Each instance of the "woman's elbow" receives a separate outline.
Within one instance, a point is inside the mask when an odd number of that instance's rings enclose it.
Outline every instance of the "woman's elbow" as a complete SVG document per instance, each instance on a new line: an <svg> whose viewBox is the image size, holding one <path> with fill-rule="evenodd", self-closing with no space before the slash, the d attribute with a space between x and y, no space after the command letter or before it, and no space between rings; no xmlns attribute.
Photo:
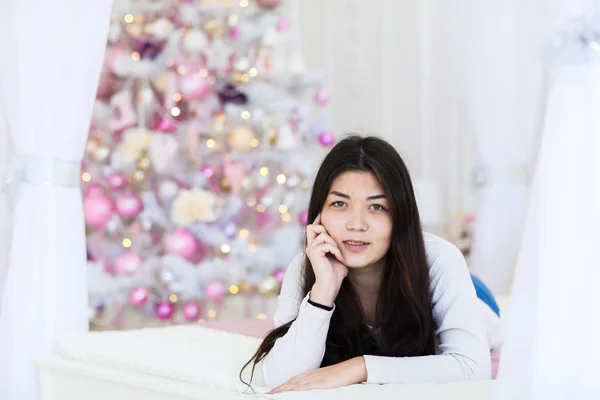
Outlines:
<svg viewBox="0 0 600 400"><path fill-rule="evenodd" d="M262 379L265 387L270 388L274 388L284 383L290 379L297 375L289 366L278 365L272 357L267 356L261 363Z"/></svg>
<svg viewBox="0 0 600 400"><path fill-rule="evenodd" d="M474 358L463 355L453 355L460 366L462 378L462 380L468 381L483 380L491 379L492 375L491 356L488 352L487 357L483 355L480 357Z"/></svg>

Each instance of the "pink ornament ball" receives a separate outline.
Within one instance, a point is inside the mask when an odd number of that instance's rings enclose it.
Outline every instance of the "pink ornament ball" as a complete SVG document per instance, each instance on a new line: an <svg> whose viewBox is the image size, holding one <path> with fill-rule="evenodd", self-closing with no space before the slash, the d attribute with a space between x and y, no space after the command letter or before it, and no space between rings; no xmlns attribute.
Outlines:
<svg viewBox="0 0 600 400"><path fill-rule="evenodd" d="M209 81L205 78L199 75L195 74L190 74L181 78L179 86L179 90L181 94L183 99L187 101L193 100L197 100L201 99L204 95L210 91L211 87Z"/></svg>
<svg viewBox="0 0 600 400"><path fill-rule="evenodd" d="M117 172L110 174L107 178L107 182L110 188L114 190L121 190L125 188L127 184L127 179L122 173Z"/></svg>
<svg viewBox="0 0 600 400"><path fill-rule="evenodd" d="M315 94L315 101L318 105L323 107L327 105L330 97L328 92L326 90L322 89Z"/></svg>
<svg viewBox="0 0 600 400"><path fill-rule="evenodd" d="M143 305L147 302L149 298L149 294L147 289L143 287L139 287L131 290L129 297L130 302L135 306L139 307Z"/></svg>
<svg viewBox="0 0 600 400"><path fill-rule="evenodd" d="M176 127L174 123L168 119L162 118L160 119L159 119L155 125L156 129L161 132L164 133L171 133L175 131Z"/></svg>
<svg viewBox="0 0 600 400"><path fill-rule="evenodd" d="M154 312L156 317L162 320L166 320L171 318L173 316L175 308L174 307L172 303L168 302L162 302L155 305Z"/></svg>
<svg viewBox="0 0 600 400"><path fill-rule="evenodd" d="M239 37L240 31L239 27L232 27L229 32L229 36L233 39L235 39Z"/></svg>
<svg viewBox="0 0 600 400"><path fill-rule="evenodd" d="M289 21L285 20L280 20L282 21L279 21L276 27L276 30L280 33L284 33L288 31L290 27L290 25Z"/></svg>
<svg viewBox="0 0 600 400"><path fill-rule="evenodd" d="M85 222L91 227L95 229L103 228L110 220L114 213L113 203L110 198L103 194L89 196L84 199L83 205Z"/></svg>
<svg viewBox="0 0 600 400"><path fill-rule="evenodd" d="M95 196L104 195L104 190L100 184L96 183L92 183L88 185L87 186L84 191L84 197L90 197Z"/></svg>
<svg viewBox="0 0 600 400"><path fill-rule="evenodd" d="M277 7L281 4L282 0L256 0L256 2L261 8L266 9L272 9Z"/></svg>
<svg viewBox="0 0 600 400"><path fill-rule="evenodd" d="M319 140L320 144L324 147L328 147L332 146L335 142L335 135L333 132L329 131L323 131L319 136Z"/></svg>
<svg viewBox="0 0 600 400"><path fill-rule="evenodd" d="M225 286L221 281L215 281L208 284L205 288L205 294L208 299L215 301L219 301L223 299L226 290Z"/></svg>
<svg viewBox="0 0 600 400"><path fill-rule="evenodd" d="M191 322L195 321L199 318L201 311L200 307L197 303L193 301L188 301L183 307L183 314L186 320Z"/></svg>
<svg viewBox="0 0 600 400"><path fill-rule="evenodd" d="M116 203L116 209L120 215L126 218L133 218L137 216L141 212L142 208L142 202L139 197L132 194L123 194L117 198Z"/></svg>
<svg viewBox="0 0 600 400"><path fill-rule="evenodd" d="M306 226L308 223L308 211L306 210L302 210L298 216L298 222L301 224L299 225Z"/></svg>
<svg viewBox="0 0 600 400"><path fill-rule="evenodd" d="M131 251L127 251L117 257L114 268L118 274L133 274L138 271L138 270L142 264L142 259L139 255Z"/></svg>
<svg viewBox="0 0 600 400"><path fill-rule="evenodd" d="M204 165L201 167L201 171L204 176L209 179L212 179L216 174L216 169L214 166L210 165Z"/></svg>
<svg viewBox="0 0 600 400"><path fill-rule="evenodd" d="M190 232L184 229L176 229L168 234L165 239L165 248L167 253L177 255L187 260L192 260L199 250L199 243L195 236Z"/></svg>
<svg viewBox="0 0 600 400"><path fill-rule="evenodd" d="M285 274L286 271L280 267L273 272L273 275L277 282L281 285L283 282L283 281Z"/></svg>

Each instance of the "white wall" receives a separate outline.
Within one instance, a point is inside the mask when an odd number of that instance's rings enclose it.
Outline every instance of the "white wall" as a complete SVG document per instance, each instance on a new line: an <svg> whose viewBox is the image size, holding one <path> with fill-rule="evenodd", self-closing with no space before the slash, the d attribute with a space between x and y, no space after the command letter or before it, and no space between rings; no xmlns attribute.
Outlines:
<svg viewBox="0 0 600 400"><path fill-rule="evenodd" d="M332 96L332 126L338 132L358 131L378 134L394 144L407 163L414 177L434 180L438 184L446 214L456 210L472 208L474 200L470 190L471 142L461 135L458 128L457 105L447 43L446 22L438 3L433 0L346 0L342 1L295 0L293 27L300 30L303 51L308 67L327 69Z"/></svg>

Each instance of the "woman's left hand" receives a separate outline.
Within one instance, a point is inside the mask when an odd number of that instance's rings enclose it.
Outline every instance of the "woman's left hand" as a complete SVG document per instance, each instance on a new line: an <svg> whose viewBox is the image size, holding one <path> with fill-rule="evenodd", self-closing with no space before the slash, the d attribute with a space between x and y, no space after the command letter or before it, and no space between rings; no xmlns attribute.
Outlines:
<svg viewBox="0 0 600 400"><path fill-rule="evenodd" d="M364 358L361 356L330 366L313 370L295 377L282 384L266 394L275 394L288 391L299 391L319 389L328 389L346 386L363 382L367 380L367 373Z"/></svg>

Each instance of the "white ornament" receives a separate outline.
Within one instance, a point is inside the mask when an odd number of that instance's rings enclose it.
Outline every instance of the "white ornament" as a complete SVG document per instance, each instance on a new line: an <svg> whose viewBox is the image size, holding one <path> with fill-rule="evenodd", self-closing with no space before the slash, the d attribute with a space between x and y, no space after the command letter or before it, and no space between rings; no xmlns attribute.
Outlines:
<svg viewBox="0 0 600 400"><path fill-rule="evenodd" d="M179 189L179 187L175 182L168 180L163 182L162 182L159 187L159 195L162 201L170 201L177 193Z"/></svg>
<svg viewBox="0 0 600 400"><path fill-rule="evenodd" d="M183 38L183 47L185 51L191 54L198 54L205 50L207 46L208 41L204 33L199 29L191 29Z"/></svg>
<svg viewBox="0 0 600 400"><path fill-rule="evenodd" d="M229 66L229 58L232 53L232 49L220 38L215 38L212 42L209 48L205 51L207 58L207 68L213 70L222 71L226 71Z"/></svg>
<svg viewBox="0 0 600 400"><path fill-rule="evenodd" d="M250 62L248 58L246 57L240 57L235 63L235 69L238 71L243 72L249 69L250 65Z"/></svg>
<svg viewBox="0 0 600 400"><path fill-rule="evenodd" d="M172 34L173 30L173 25L171 21L165 18L160 18L152 23L146 28L148 33L152 35L159 40L163 40L167 38Z"/></svg>
<svg viewBox="0 0 600 400"><path fill-rule="evenodd" d="M120 39L122 32L122 28L120 24L121 23L112 23L110 26L109 30L108 39L110 43L115 43Z"/></svg>
<svg viewBox="0 0 600 400"><path fill-rule="evenodd" d="M266 30L262 38L262 45L268 47L272 47L278 44L280 40L280 35L275 28L271 27Z"/></svg>
<svg viewBox="0 0 600 400"><path fill-rule="evenodd" d="M306 68L305 63L301 55L297 53L293 54L290 58L289 65L289 72L293 75L301 75L305 74Z"/></svg>
<svg viewBox="0 0 600 400"><path fill-rule="evenodd" d="M298 145L296 137L290 125L288 124L284 124L278 128L279 130L277 138L277 148L283 150L290 150L297 149Z"/></svg>

